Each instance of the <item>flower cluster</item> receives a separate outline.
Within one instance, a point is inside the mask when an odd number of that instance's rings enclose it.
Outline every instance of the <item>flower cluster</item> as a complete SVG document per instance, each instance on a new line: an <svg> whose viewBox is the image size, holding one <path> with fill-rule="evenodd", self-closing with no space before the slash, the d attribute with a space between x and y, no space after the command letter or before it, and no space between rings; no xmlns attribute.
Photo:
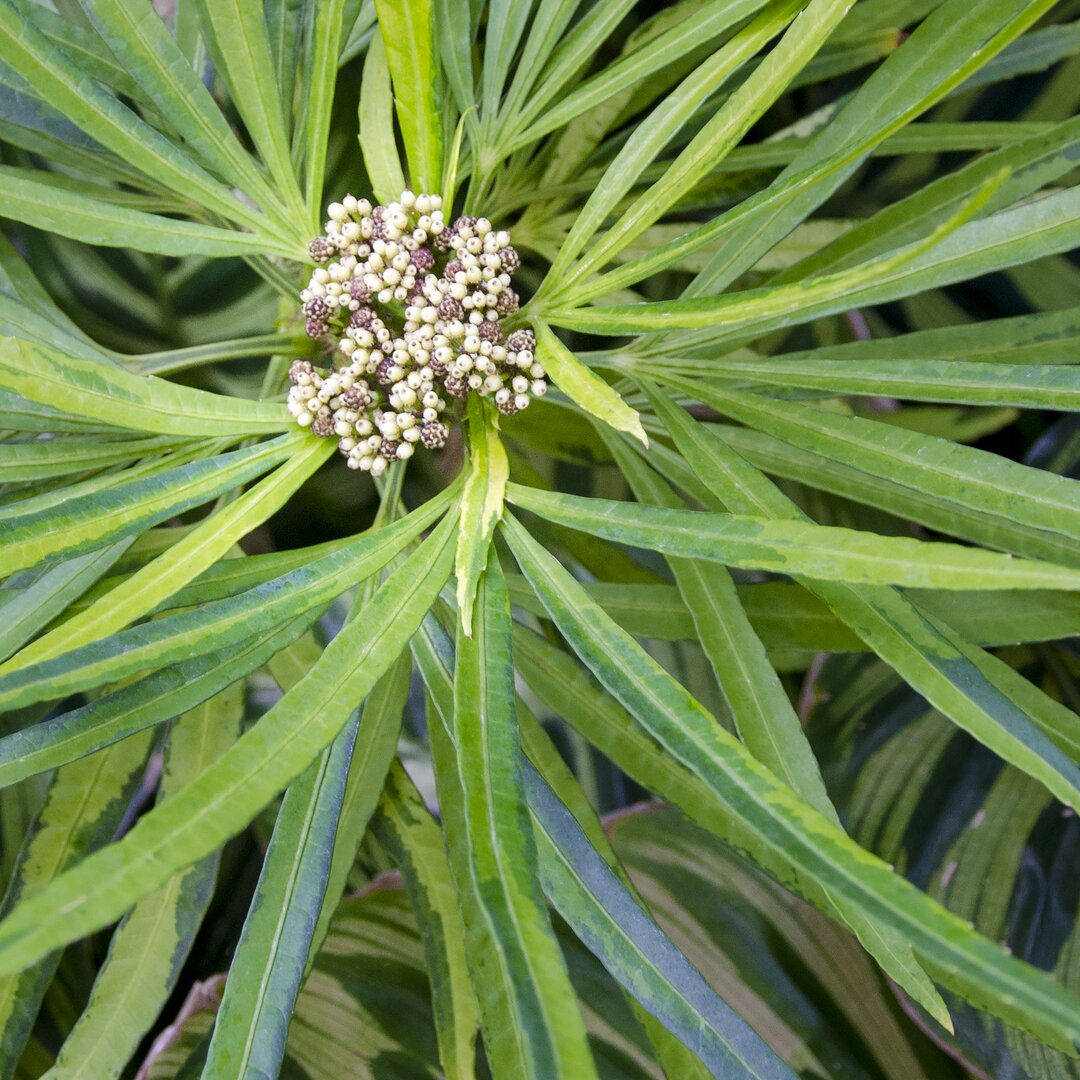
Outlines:
<svg viewBox="0 0 1080 1080"><path fill-rule="evenodd" d="M303 359L291 365L289 407L298 422L321 437L336 436L349 466L379 475L390 461L408 458L419 444L431 450L443 447L450 433L444 416L455 401L472 393L491 398L500 412L511 416L547 390L544 368L534 359L535 337L524 328L505 334L501 319L518 311L519 299L510 282L520 260L507 232L495 230L487 219L463 215L448 225L443 218L440 196L405 192L398 201L382 207L351 196L330 205L324 234L311 242L308 252L318 265L301 295L306 331L312 338L334 342L335 366L324 370Z"/></svg>

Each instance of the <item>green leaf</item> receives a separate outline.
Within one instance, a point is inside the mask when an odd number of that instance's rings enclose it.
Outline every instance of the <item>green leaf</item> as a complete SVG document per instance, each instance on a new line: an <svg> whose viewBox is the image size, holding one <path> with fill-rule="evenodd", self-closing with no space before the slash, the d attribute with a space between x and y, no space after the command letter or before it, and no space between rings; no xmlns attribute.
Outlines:
<svg viewBox="0 0 1080 1080"><path fill-rule="evenodd" d="M626 306L616 305L577 312L549 311L548 316L553 323L593 332L625 334L637 331L694 330L723 323L725 336L733 334L732 328L751 325L787 325L853 306L860 301L850 298L884 288L881 283L902 279L910 267L928 258L933 259L962 222L973 216L1002 184L1008 173L1003 171L991 177L948 218L926 236L900 248L847 269L790 285L781 285L720 297L703 297ZM892 299L887 291L881 297Z"/></svg>
<svg viewBox="0 0 1080 1080"><path fill-rule="evenodd" d="M374 827L381 843L393 857L403 873L423 940L441 1060L447 1080L471 1080L475 1075L475 1043L480 1014L469 976L464 929L441 831L403 767L395 762L390 770Z"/></svg>
<svg viewBox="0 0 1080 1080"><path fill-rule="evenodd" d="M161 437L97 442L81 439L77 442L67 439L36 440L31 442L0 446L0 483L37 480L121 464L162 451L168 452L183 443L175 437Z"/></svg>
<svg viewBox="0 0 1080 1080"><path fill-rule="evenodd" d="M382 37L377 35L367 52L364 63L359 108L359 141L366 169L377 198L384 203L396 200L407 187L398 154L397 141L394 127L393 102L389 69Z"/></svg>
<svg viewBox="0 0 1080 1080"><path fill-rule="evenodd" d="M29 178L26 173L0 166L0 192L6 217L63 236L91 244L118 248L129 247L144 251L176 256L194 255L215 256L267 253L296 258L296 248L266 233L248 233L166 217L112 204Z"/></svg>
<svg viewBox="0 0 1080 1080"><path fill-rule="evenodd" d="M174 349L169 349L126 357L124 362L128 369L142 375L160 375L221 360L253 356L260 357L275 355L304 355L308 347L306 337L300 337L290 334L256 334L251 336Z"/></svg>
<svg viewBox="0 0 1080 1080"><path fill-rule="evenodd" d="M796 364L817 359L832 358L848 362L854 369L865 363L879 364L883 361L961 361L1008 365L1055 365L1072 363L1075 350L1080 339L1080 308L1069 308L1064 310L1041 312L1004 319L991 319L975 323L947 326L886 338L877 338L779 355L776 360Z"/></svg>
<svg viewBox="0 0 1080 1080"><path fill-rule="evenodd" d="M71 498L79 498L111 491L121 485L156 476L181 466L222 453L238 439L217 439L204 444L182 448L161 457L135 462L126 469L102 471L80 480L74 480L64 484L45 484L30 488L21 498L0 505L0 520L57 509Z"/></svg>
<svg viewBox="0 0 1080 1080"><path fill-rule="evenodd" d="M491 129L498 115L504 87L520 40L535 5L535 0L490 0L485 38L479 102L485 126Z"/></svg>
<svg viewBox="0 0 1080 1080"><path fill-rule="evenodd" d="M149 735L133 738L103 752L63 768L54 775L43 804L22 848L16 870L4 898L4 914L45 894L72 864L108 842L116 831L142 773L150 745ZM36 966L20 973L9 970L0 981L0 1071L11 1076L61 957L52 951L61 941L40 953Z"/></svg>
<svg viewBox="0 0 1080 1080"><path fill-rule="evenodd" d="M800 263L783 275L781 280L792 280L848 266L909 242L941 220L999 169L1010 169L1010 176L989 203L986 212L1009 206L1067 175L1072 170L1080 137L1080 117L1023 139L992 154L980 156L961 169L947 174L860 222L857 227Z"/></svg>
<svg viewBox="0 0 1080 1080"><path fill-rule="evenodd" d="M550 58L541 66L537 59L537 51L551 52L548 42L553 44L563 26L547 27L547 41L537 41L541 14L545 13L543 6L533 22L525 49L519 61L509 93L503 107L512 131L519 131L524 124L546 113L548 104L560 91L591 63L633 8L632 0L616 0L587 10L562 37ZM579 5L574 1L558 5L560 20L569 20ZM518 138L511 141L515 147L524 145Z"/></svg>
<svg viewBox="0 0 1080 1080"><path fill-rule="evenodd" d="M1077 1054L1076 1003L1044 974L1019 963L922 894L805 805L767 771L647 654L611 622L548 553L538 546L512 517L505 517L502 529L519 561L562 634L611 693L673 760L703 784L715 806L714 822L728 838L737 830L740 845L771 873L782 875L800 890L825 889L830 897L864 910L869 917L904 935L921 963L940 983L1066 1052ZM611 756L633 775L639 771L621 747ZM654 790L672 797L672 784L649 781Z"/></svg>
<svg viewBox="0 0 1080 1080"><path fill-rule="evenodd" d="M220 857L216 853L175 876L158 891L140 901L123 920L110 939L109 952L96 977L88 1003L57 1055L55 1066L46 1075L49 1080L94 1080L119 1075L176 987L183 958L189 953L212 895ZM238 683L173 722L166 747L159 800L171 797L228 749L239 732L244 706L244 683Z"/></svg>
<svg viewBox="0 0 1080 1080"><path fill-rule="evenodd" d="M724 1004L587 840L575 818L531 765L526 763L524 775L537 838L545 891L556 909L617 980L706 1064L713 1077L791 1077L795 1076L739 1015Z"/></svg>
<svg viewBox="0 0 1080 1080"><path fill-rule="evenodd" d="M283 405L218 395L151 377L142 377L86 359L60 355L57 351L12 338L0 338L0 387L47 406L59 404L85 418L126 429L187 438L228 435L241 437L289 430L294 426Z"/></svg>
<svg viewBox="0 0 1080 1080"><path fill-rule="evenodd" d="M908 42L888 57L766 192L759 207L745 205L720 216L699 232L698 240L714 239L723 231L726 240L711 266L696 279L684 295L695 296L721 292L818 207L849 177L865 154L918 117L996 55L1053 6L1053 0L999 0L991 4L972 5L963 0L945 0L913 32Z"/></svg>
<svg viewBox="0 0 1080 1080"><path fill-rule="evenodd" d="M412 664L407 649L376 683L363 703L361 714L361 732L353 751L324 899L307 963L309 971L317 958L355 862L359 846L375 813L395 756L410 687Z"/></svg>
<svg viewBox="0 0 1080 1080"><path fill-rule="evenodd" d="M668 380L701 401L754 428L764 430L785 443L901 489L917 491L953 517L938 523L941 530L1027 555L1076 565L1080 530L1079 482L942 439L856 417L847 417L795 403L710 388L681 380Z"/></svg>
<svg viewBox="0 0 1080 1080"><path fill-rule="evenodd" d="M909 258L882 261L862 280L859 270L843 271L802 283L713 297L639 305L633 308L610 307L567 314L548 312L551 322L597 333L629 334L638 330L697 329L703 331L691 338L693 346L715 348L723 342L754 339L772 329L804 323L816 317L855 307L882 303L958 282L1074 248L1080 240L1080 189L1071 188L961 227L923 255L909 249Z"/></svg>
<svg viewBox="0 0 1080 1080"><path fill-rule="evenodd" d="M1080 598L1058 592L954 592L911 590L905 593L927 613L951 626L964 638L983 645L1007 645L1028 641L1047 641L1080 634ZM777 582L736 585L736 592L754 631L769 650L794 649L810 652L859 652L869 648L820 600L799 585ZM588 582L582 586L614 621L635 636L666 640L694 640L698 631L677 587L657 584ZM545 610L520 575L508 575L508 584L513 604L542 617Z"/></svg>
<svg viewBox="0 0 1080 1080"><path fill-rule="evenodd" d="M152 113L153 104L127 70L117 59L98 31L83 25L84 18L72 19L28 0L13 0L13 4L26 20L43 33L62 53L66 53L73 66L84 70L105 86L124 96L138 102L141 107L149 105Z"/></svg>
<svg viewBox="0 0 1080 1080"><path fill-rule="evenodd" d="M354 716L308 769L290 785L279 810L258 883L227 978L203 1074L205 1078L264 1077L270 1080L278 1075L284 1055L287 1035L324 896L352 752L357 734L358 716Z"/></svg>
<svg viewBox="0 0 1080 1080"><path fill-rule="evenodd" d="M59 308L31 271L27 264L7 239L0 233L0 337L11 336L29 338L45 345L59 348L65 352L91 359L110 360L109 354L96 343Z"/></svg>
<svg viewBox="0 0 1080 1080"><path fill-rule="evenodd" d="M113 53L146 91L160 112L204 162L253 198L275 217L281 218L279 198L234 134L228 122L160 15L154 9L126 0L89 0L88 7L93 21Z"/></svg>
<svg viewBox="0 0 1080 1080"><path fill-rule="evenodd" d="M198 525L174 545L83 611L65 621L62 626L33 643L8 666L0 665L0 673L46 660L102 638L130 624L153 609L218 560L241 538L279 509L303 482L330 456L333 446L324 440L312 440L278 469L250 490Z"/></svg>
<svg viewBox="0 0 1080 1080"><path fill-rule="evenodd" d="M733 364L723 373L724 380L783 387L803 387L840 395L886 396L909 400L978 405L996 405L1062 411L1080 411L1080 372L1071 366L987 364L950 360L907 361L899 360L865 361L861 363L824 357L793 362L780 357Z"/></svg>
<svg viewBox="0 0 1080 1080"><path fill-rule="evenodd" d="M32 646L0 669L0 707L7 708L11 702L54 698L163 667L185 659L241 645L249 635L271 630L306 616L310 623L338 595L383 568L444 512L446 500L433 500L396 524L356 539L323 556L303 558L298 568L266 580L240 594L206 602L62 652L58 657L47 649L44 656L35 655ZM63 646L62 632L53 643L56 650Z"/></svg>
<svg viewBox="0 0 1080 1080"><path fill-rule="evenodd" d="M262 218L167 139L129 109L90 76L79 69L38 30L26 22L9 0L0 3L0 47L6 64L19 73L48 104L106 148L185 199L191 199L235 222L259 231Z"/></svg>
<svg viewBox="0 0 1080 1080"><path fill-rule="evenodd" d="M520 769L510 637L509 603L494 550L479 586L471 637L459 629L454 673L452 729L443 731L438 720L432 721L434 759L450 859L465 920L470 969L479 1002L487 1052L495 1073L540 1078L561 1075L596 1077L577 1003L553 934L536 877L536 851L529 826Z"/></svg>
<svg viewBox="0 0 1080 1080"><path fill-rule="evenodd" d="M898 591L879 587L857 590L847 585L804 580L876 653L894 667L909 683L959 725L996 752L1034 776L1068 802L1075 784L1074 760L1080 756L1080 717L1035 689L1000 660L980 651ZM730 504L786 519L804 520L799 509L758 473L659 395L654 398L695 468ZM882 960L887 964L892 953L888 949Z"/></svg>
<svg viewBox="0 0 1080 1080"><path fill-rule="evenodd" d="M471 133L475 136L478 132L478 122L474 103L473 82L473 53L472 19L460 16L460 7L455 0L433 0L437 39L440 43L440 59L445 72L459 112L470 126ZM473 138L474 146L477 140Z"/></svg>
<svg viewBox="0 0 1080 1080"><path fill-rule="evenodd" d="M523 631L515 637L515 646L528 663L523 669L530 685L545 703L578 728L605 753L622 761L622 766L640 781L646 776L648 786L659 791L740 851L757 851L757 840L732 821L690 774L655 743L645 731L639 730L617 704L593 686L568 657L534 635ZM789 864L781 858L761 861L776 878L787 882L833 918L858 925L865 945L883 966L922 1005L948 1023L939 996L922 971L912 966L910 949L891 927L869 920L864 912L837 898L817 882L809 883Z"/></svg>
<svg viewBox="0 0 1080 1080"><path fill-rule="evenodd" d="M284 108L275 79L274 64L262 4L256 5L237 0L197 0L202 27L214 46L215 61L227 79L234 103L280 194L294 215L290 222L300 231L307 227L307 217L291 160Z"/></svg>
<svg viewBox="0 0 1080 1080"><path fill-rule="evenodd" d="M356 705L397 657L448 577L452 556L449 541L457 522L451 514L385 583L362 618L351 623L328 645L319 663L228 751L181 792L146 815L121 840L63 874L0 923L0 974L27 969L56 947L112 922L136 900L160 886L177 870L205 856L246 825L267 802L305 769L343 728Z"/></svg>
<svg viewBox="0 0 1080 1080"><path fill-rule="evenodd" d="M626 431L648 447L648 438L642 426L638 413L624 402L617 392L599 376L579 361L544 322L538 320L533 323L537 338L537 357L547 374L564 393L584 410L617 430Z"/></svg>
<svg viewBox="0 0 1080 1080"><path fill-rule="evenodd" d="M44 626L48 624L108 571L131 545L131 539L126 538L111 546L47 566L23 587L15 589L10 578L0 594L0 660L5 660Z"/></svg>
<svg viewBox="0 0 1080 1080"><path fill-rule="evenodd" d="M706 559L744 568L801 575L819 580L951 589L978 588L1051 588L1080 589L1080 570L952 545L885 536L800 522L660 508L568 495L508 484L508 500L552 522L625 544L679 556Z"/></svg>
<svg viewBox="0 0 1080 1080"><path fill-rule="evenodd" d="M838 821L798 717L742 607L733 581L725 569L707 566L695 559L668 559L680 593L692 617L697 639L710 663L728 705L738 733L755 757L826 818ZM612 437L608 443L637 500L674 509L682 503L653 471Z"/></svg>
<svg viewBox="0 0 1080 1080"><path fill-rule="evenodd" d="M695 961L734 1009L764 1033L771 1044L800 1075L857 1075L868 1068L891 1080L930 1080L949 1070L943 1053L935 1054L895 1001L894 993L852 936L778 886L748 862L669 808L650 806L608 821L613 846L642 892L651 898L656 919L679 942L695 942ZM829 1058L827 1067L817 1055Z"/></svg>
<svg viewBox="0 0 1080 1080"><path fill-rule="evenodd" d="M771 475L793 479L816 489L833 492L847 499L898 514L939 531L976 539L981 543L1007 549L1023 548L1034 539L1038 542L1045 543L1033 530L1001 516L995 520L973 512L961 505L950 506L935 495L891 483L836 460L798 450L790 444L763 433L730 425L715 425L714 430L719 438L745 459ZM1064 558L1072 558L1071 551Z"/></svg>
<svg viewBox="0 0 1080 1080"><path fill-rule="evenodd" d="M210 652L176 664L79 707L13 733L0 740L0 787L7 785L67 763L172 718L204 702L236 680L250 674L280 650L289 646L305 631L318 613L249 634L241 645Z"/></svg>
<svg viewBox="0 0 1080 1080"><path fill-rule="evenodd" d="M750 23L722 45L657 106L635 129L590 195L558 253L545 280L554 283L553 289L561 291L573 261L631 188L644 168L652 162L701 104L798 14L801 4L795 0L782 0Z"/></svg>
<svg viewBox="0 0 1080 1080"><path fill-rule="evenodd" d="M414 190L432 193L442 178L442 116L439 74L435 50L435 20L431 0L376 0L380 31L392 80L397 113L409 165L410 177Z"/></svg>
<svg viewBox="0 0 1080 1080"><path fill-rule="evenodd" d="M768 9L731 39L727 47L743 63L791 20L791 25L770 53L751 71L741 85L728 97L666 170L665 175L634 201L597 244L593 245L569 275L570 283L602 267L615 253L655 222L712 169L715 162L723 158L765 113L820 48L855 0L814 0L793 10L781 4L775 15ZM740 45L745 51L734 51Z"/></svg>
<svg viewBox="0 0 1080 1080"><path fill-rule="evenodd" d="M1053 773L1064 767L1067 775L1071 768L1056 749L1060 747L1072 758L1080 757L1080 718L1030 685L1002 661L979 650L950 629L948 609L943 620L920 608L914 598L886 588L854 590L848 585L804 581L875 651L911 684L959 725L1006 758L1057 788ZM797 507L752 468L658 395L657 402L696 470L733 506L785 518L805 519Z"/></svg>
<svg viewBox="0 0 1080 1080"><path fill-rule="evenodd" d="M280 94L287 126L293 117L296 96L294 92L298 74L302 71L301 48L304 25L302 20L307 13L307 5L304 0L266 0L264 7L268 38L274 62L274 80ZM331 65L336 69L336 63Z"/></svg>
<svg viewBox="0 0 1080 1080"><path fill-rule="evenodd" d="M529 763L571 813L587 842L641 905L645 906L609 843L604 826L597 817L587 796L552 740L519 696L518 703L519 731L522 749L527 758L526 779L528 784ZM693 1052L655 1016L647 1010L624 989L624 994L635 1016L646 1032L665 1075L676 1075L687 1080L707 1080L712 1074L697 1055ZM536 830L537 809L529 806Z"/></svg>
<svg viewBox="0 0 1080 1080"><path fill-rule="evenodd" d="M304 191L309 207L309 215L315 234L322 229L322 204L334 93L337 79L337 59L340 52L345 0L330 0L315 5L313 38L307 82L308 92L302 119L305 150L305 168Z"/></svg>
<svg viewBox="0 0 1080 1080"><path fill-rule="evenodd" d="M120 538L143 531L190 508L198 506L262 474L288 456L299 440L291 435L268 442L116 484L105 491L67 498L55 506L19 513L19 503L4 518L4 538L0 543L0 555L11 572L56 555L77 555L106 545Z"/></svg>
<svg viewBox="0 0 1080 1080"><path fill-rule="evenodd" d="M502 515L506 485L509 474L509 463L499 435L497 415L494 409L471 396L468 405L468 418L470 455L468 473L462 493L458 540L455 559L456 595L464 632L471 635L473 606L480 578L488 561L488 554L496 526Z"/></svg>
<svg viewBox="0 0 1080 1080"><path fill-rule="evenodd" d="M653 73L680 59L704 43L716 38L738 22L764 6L764 0L712 0L696 6L667 29L589 78L552 106L543 108L550 95L547 79L523 108L522 119L530 125L511 141L511 150L526 145L565 125Z"/></svg>

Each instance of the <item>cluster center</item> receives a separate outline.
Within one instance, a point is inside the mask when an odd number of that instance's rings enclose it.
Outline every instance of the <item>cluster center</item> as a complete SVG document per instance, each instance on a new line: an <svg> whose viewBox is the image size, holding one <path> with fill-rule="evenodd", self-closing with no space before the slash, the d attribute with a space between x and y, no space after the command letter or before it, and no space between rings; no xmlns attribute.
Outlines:
<svg viewBox="0 0 1080 1080"><path fill-rule="evenodd" d="M321 437L335 437L349 467L379 475L389 462L410 458L418 444L430 450L442 448L449 435L450 404L473 393L491 399L502 414L513 415L547 390L545 371L534 357L535 337L529 329L505 332L501 319L517 312L520 300L512 287L512 275L521 263L506 231L494 229L488 219L466 215L445 223L440 196L404 192L399 201L383 206L350 196L330 205L324 234L311 242L308 252L317 265L301 295L307 335L331 345L331 368L317 367L310 359L293 362L288 406L298 423Z"/></svg>

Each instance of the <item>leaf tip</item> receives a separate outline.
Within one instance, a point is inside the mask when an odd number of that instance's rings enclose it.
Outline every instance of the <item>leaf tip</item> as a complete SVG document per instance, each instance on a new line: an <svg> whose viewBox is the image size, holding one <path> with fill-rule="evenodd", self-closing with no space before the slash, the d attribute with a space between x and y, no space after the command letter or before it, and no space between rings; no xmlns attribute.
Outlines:
<svg viewBox="0 0 1080 1080"><path fill-rule="evenodd" d="M649 449L650 444L648 436L641 422L640 415L635 410L632 420L625 430L640 441L643 445L645 449Z"/></svg>

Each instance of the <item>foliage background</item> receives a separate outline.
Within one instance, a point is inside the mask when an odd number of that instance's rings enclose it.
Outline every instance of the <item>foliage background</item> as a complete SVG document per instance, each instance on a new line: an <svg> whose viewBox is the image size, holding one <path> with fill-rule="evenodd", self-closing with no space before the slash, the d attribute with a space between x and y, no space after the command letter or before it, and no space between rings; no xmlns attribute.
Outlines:
<svg viewBox="0 0 1080 1080"><path fill-rule="evenodd" d="M1078 561L1077 188L1080 4L936 0L405 3L179 1L166 20L137 0L0 0L0 563L7 575L0 591L0 872L9 883L0 930L0 1075L21 1077L368 1076L1075 1076L1078 1015ZM520 276L556 393L506 423L477 410L443 455L420 455L378 489L287 423L279 392L288 362L312 348L299 332L295 296L326 201L347 191L393 198L409 181L509 227L526 260Z"/></svg>

